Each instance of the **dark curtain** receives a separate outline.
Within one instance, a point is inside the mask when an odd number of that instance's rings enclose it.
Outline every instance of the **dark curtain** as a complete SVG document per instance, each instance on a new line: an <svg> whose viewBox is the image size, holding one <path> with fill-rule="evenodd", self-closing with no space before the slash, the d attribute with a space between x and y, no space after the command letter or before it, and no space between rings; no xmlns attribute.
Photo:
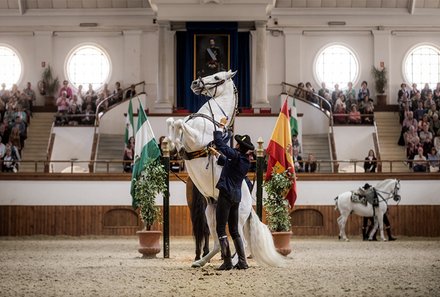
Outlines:
<svg viewBox="0 0 440 297"><path fill-rule="evenodd" d="M244 106L248 107L250 104L250 65L249 32L238 33L238 24L235 22L215 22L211 23L199 22L190 22L186 24L187 32L180 31L176 32L176 81L177 108L187 109L192 112L195 112L206 102L207 98L194 95L190 88L191 83L194 78L194 34L230 34L230 66L233 71L238 70L237 74L233 80L236 85L239 93L239 106Z"/></svg>

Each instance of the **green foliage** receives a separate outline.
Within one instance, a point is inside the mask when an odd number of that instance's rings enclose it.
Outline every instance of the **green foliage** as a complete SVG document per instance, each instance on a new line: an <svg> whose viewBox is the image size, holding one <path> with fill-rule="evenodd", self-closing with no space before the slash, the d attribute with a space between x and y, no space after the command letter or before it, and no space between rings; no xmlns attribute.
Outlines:
<svg viewBox="0 0 440 297"><path fill-rule="evenodd" d="M145 166L139 177L134 179L135 192L134 197L135 200L140 209L140 215L146 229L146 230L150 230L155 221L161 218L160 208L155 203L155 197L159 194L164 194L167 190L166 179L167 181L167 174L163 165L157 160Z"/></svg>
<svg viewBox="0 0 440 297"><path fill-rule="evenodd" d="M377 94L381 94L385 93L385 88L387 84L387 72L385 67L384 67L381 69L379 69L373 66L372 69L372 73L375 83L375 89Z"/></svg>
<svg viewBox="0 0 440 297"><path fill-rule="evenodd" d="M56 93L59 88L60 84L58 77L54 77L51 66L49 64L44 70L42 74L41 79L40 93L43 95L54 97Z"/></svg>
<svg viewBox="0 0 440 297"><path fill-rule="evenodd" d="M264 200L264 204L266 211L266 217L269 229L274 232L290 231L291 227L289 212L289 204L285 197L289 191L292 185L294 177L288 170L281 173L277 173L273 171L271 179L263 184L263 186L268 196Z"/></svg>

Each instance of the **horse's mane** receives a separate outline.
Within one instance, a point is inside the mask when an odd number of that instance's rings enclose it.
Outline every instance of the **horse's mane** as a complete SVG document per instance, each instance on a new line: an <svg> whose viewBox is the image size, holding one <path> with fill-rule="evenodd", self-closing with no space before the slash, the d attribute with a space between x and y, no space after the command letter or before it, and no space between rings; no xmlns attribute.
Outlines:
<svg viewBox="0 0 440 297"><path fill-rule="evenodd" d="M386 179L382 181L381 181L378 183L377 183L375 187L378 188L380 188L388 186L390 183L395 182L395 179Z"/></svg>

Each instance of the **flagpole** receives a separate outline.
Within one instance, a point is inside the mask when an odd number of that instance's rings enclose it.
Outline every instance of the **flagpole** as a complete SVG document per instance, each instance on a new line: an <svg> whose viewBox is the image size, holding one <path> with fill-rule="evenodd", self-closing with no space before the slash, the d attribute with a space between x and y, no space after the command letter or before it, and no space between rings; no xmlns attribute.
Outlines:
<svg viewBox="0 0 440 297"><path fill-rule="evenodd" d="M257 162L256 166L257 182L257 189L256 196L257 194L256 208L256 212L262 222L262 205L263 207L262 198L262 184L263 180L264 162L264 157L263 140L261 136L257 141L258 145L257 152Z"/></svg>
<svg viewBox="0 0 440 297"><path fill-rule="evenodd" d="M167 189L163 195L163 253L164 251L163 258L170 258L169 251L170 246L169 239L169 235L170 237L169 230L169 183L170 155L168 143L168 139L166 137L161 144L162 154L163 152L162 158L162 162L165 168L165 172L167 173L166 185Z"/></svg>

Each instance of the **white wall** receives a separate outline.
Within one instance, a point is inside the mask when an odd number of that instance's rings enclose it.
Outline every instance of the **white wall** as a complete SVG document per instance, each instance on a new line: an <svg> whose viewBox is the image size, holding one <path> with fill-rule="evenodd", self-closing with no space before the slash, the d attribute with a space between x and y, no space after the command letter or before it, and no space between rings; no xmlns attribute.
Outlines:
<svg viewBox="0 0 440 297"><path fill-rule="evenodd" d="M337 156L338 160L363 160L367 156L370 149L374 149L373 133L375 132L375 126L334 126L334 137L336 149Z"/></svg>
<svg viewBox="0 0 440 297"><path fill-rule="evenodd" d="M91 152L93 141L94 127L54 127L52 132L56 134L51 159L52 161L61 160L71 160L73 159L81 161L86 161L90 160ZM56 162L52 162L50 165L50 172L60 172L67 167L72 165L70 163ZM88 172L88 162L74 164L78 166Z"/></svg>
<svg viewBox="0 0 440 297"><path fill-rule="evenodd" d="M67 181L63 180L57 181L0 181L0 186L3 194L0 198L0 205L127 205L131 205L130 186L130 181ZM356 189L366 182L375 185L378 181L367 180L363 181L340 180L342 181L298 181L297 187L298 195L296 205L334 205L334 197L346 191ZM402 180L401 185L401 205L440 205L438 194L440 190L440 184L433 180ZM170 181L170 205L186 205L185 184L179 181ZM158 205L162 205L162 197L155 198ZM255 192L253 196L255 205ZM393 201L390 205L396 205Z"/></svg>

